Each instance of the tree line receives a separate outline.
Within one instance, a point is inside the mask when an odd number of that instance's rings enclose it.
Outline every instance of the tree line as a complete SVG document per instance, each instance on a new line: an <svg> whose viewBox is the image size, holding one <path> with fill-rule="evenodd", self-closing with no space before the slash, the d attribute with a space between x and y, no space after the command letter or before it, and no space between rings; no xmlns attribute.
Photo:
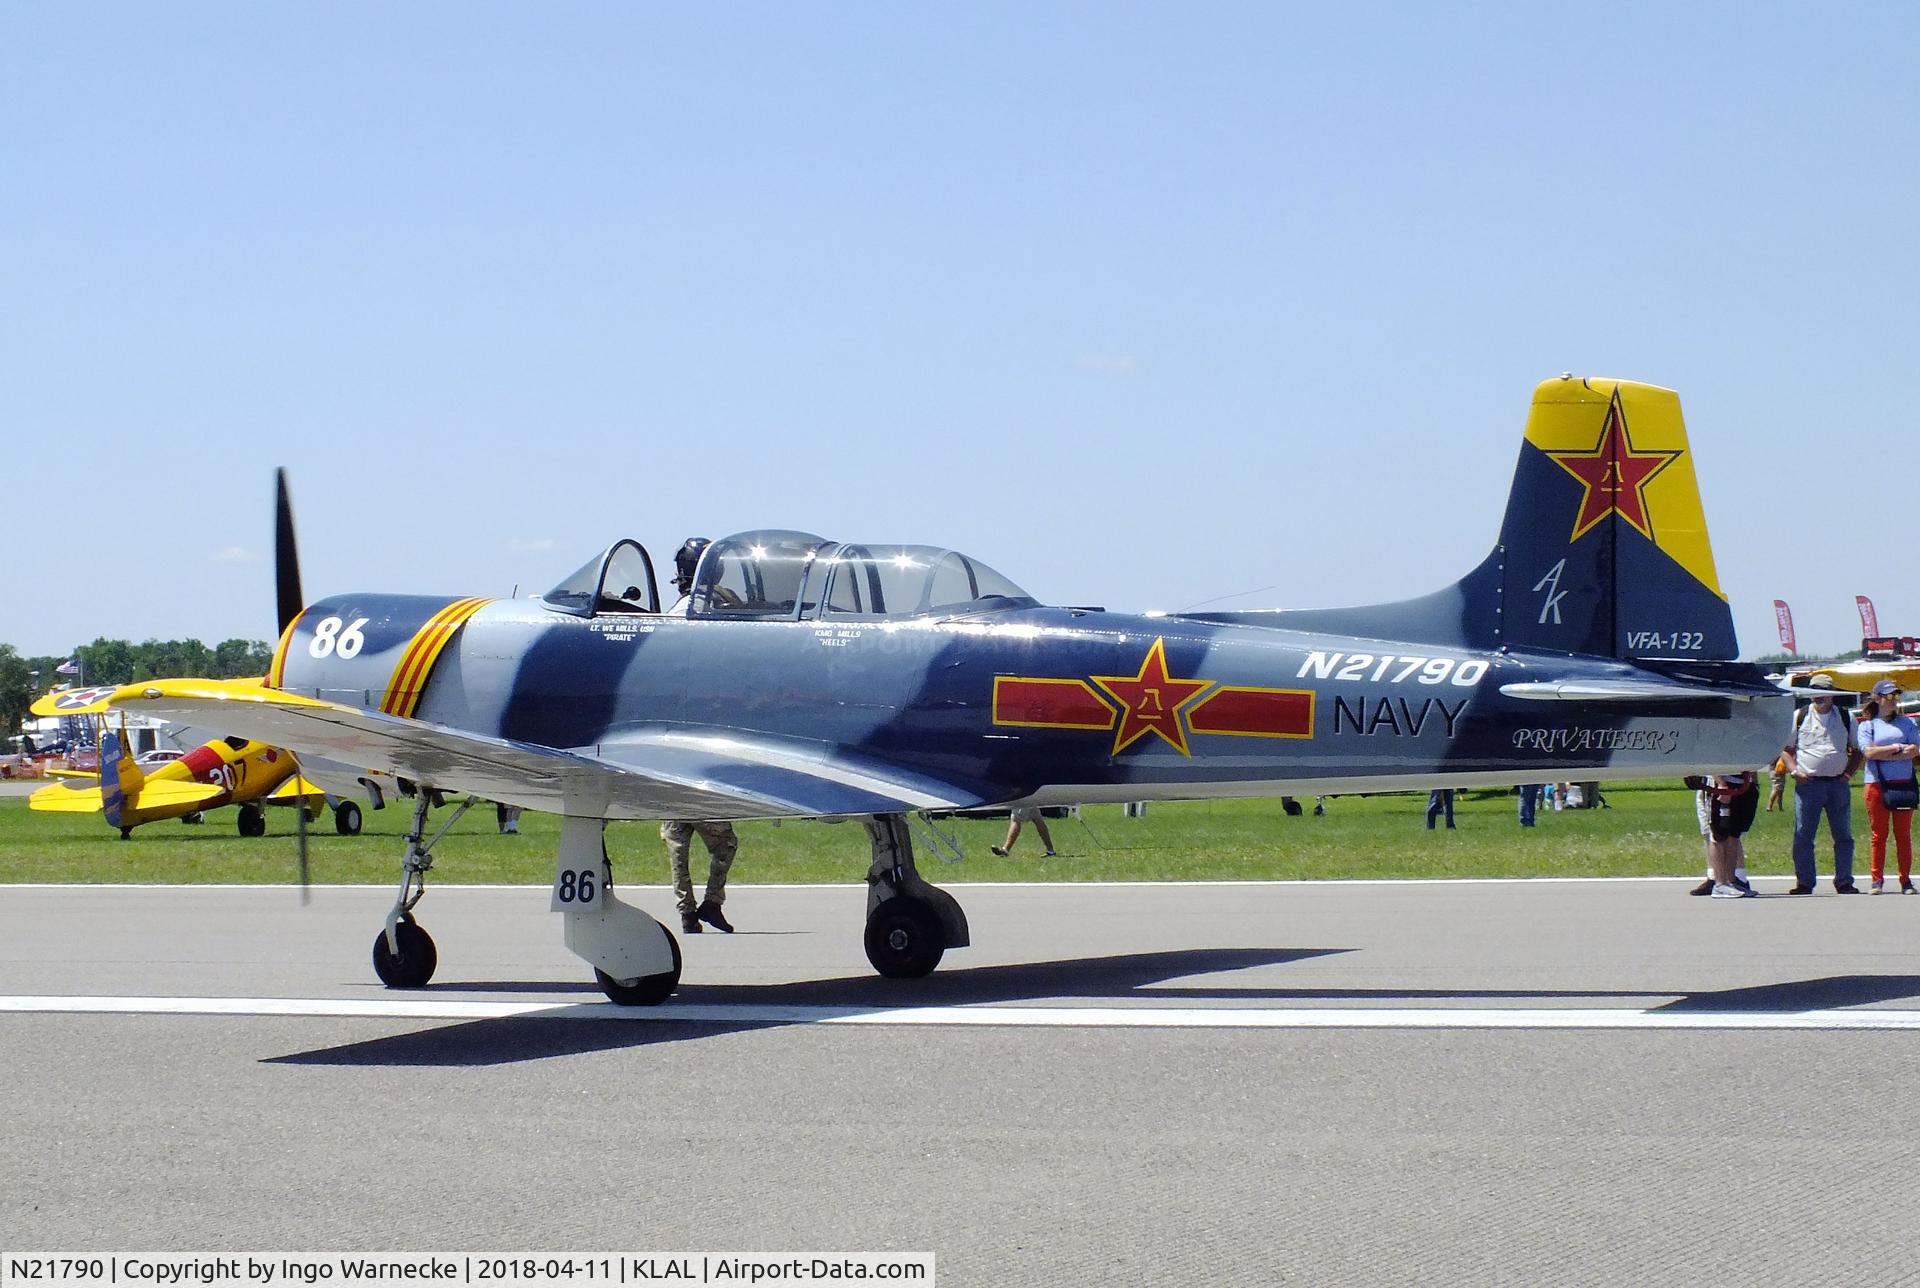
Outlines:
<svg viewBox="0 0 1920 1288"><path fill-rule="evenodd" d="M12 644L0 643L0 735L19 731L34 701L57 685L79 683L83 674L86 685L122 684L155 678L182 677L219 679L264 676L271 661L272 647L264 641L231 639L210 647L198 640L148 640L140 643L101 638L61 656L22 656ZM71 659L77 663L79 674L59 674L56 669Z"/></svg>

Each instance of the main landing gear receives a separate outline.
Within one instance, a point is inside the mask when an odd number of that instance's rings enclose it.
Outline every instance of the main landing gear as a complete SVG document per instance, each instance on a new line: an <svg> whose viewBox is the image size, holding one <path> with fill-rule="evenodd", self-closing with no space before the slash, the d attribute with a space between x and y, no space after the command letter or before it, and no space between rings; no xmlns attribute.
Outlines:
<svg viewBox="0 0 1920 1288"><path fill-rule="evenodd" d="M964 911L952 896L922 879L915 868L911 837L904 815L874 815L863 820L872 845L872 860L868 876L869 894L864 943L869 961L880 975L891 978L919 978L933 971L949 947L965 947L971 941Z"/></svg>
<svg viewBox="0 0 1920 1288"><path fill-rule="evenodd" d="M677 941L666 926L615 896L604 841L604 821L598 818L568 815L562 817L562 834L550 907L562 914L564 943L593 968L596 981L610 1000L621 1005L658 1005L677 989L683 962Z"/></svg>
<svg viewBox="0 0 1920 1288"><path fill-rule="evenodd" d="M382 932L373 943L372 957L375 974L390 988L422 988L429 982L437 966L437 951L431 937L416 922L411 912L425 894L425 874L432 868L430 850L472 804L472 799L461 804L432 838L422 843L432 796L423 792L416 799L412 826L406 838L401 885Z"/></svg>
<svg viewBox="0 0 1920 1288"><path fill-rule="evenodd" d="M550 907L563 914L565 945L593 967L596 980L610 1000L623 1005L656 1005L676 990L683 965L677 942L661 923L615 898L600 818L565 816ZM416 797L412 827L407 836L401 885L382 932L373 943L372 957L375 973L390 988L424 988L438 965L434 942L412 913L424 894L426 873L432 868L431 848L474 803L473 797L462 803L431 838L422 840L435 792L423 790Z"/></svg>
<svg viewBox="0 0 1920 1288"><path fill-rule="evenodd" d="M593 968L597 983L610 1000L621 1005L658 1005L677 989L683 965L679 944L665 925L615 897L601 818L569 815L564 816L550 907L562 914L565 945ZM953 896L922 879L915 866L911 836L904 815L892 814L863 818L872 848L864 945L876 972L890 978L920 978L934 971L948 948L965 947L971 941L966 916ZM430 981L437 966L437 949L412 913L424 894L432 847L475 802L465 800L430 839L424 839L433 792L419 793L406 843L400 889L372 952L375 973L390 988L421 988Z"/></svg>

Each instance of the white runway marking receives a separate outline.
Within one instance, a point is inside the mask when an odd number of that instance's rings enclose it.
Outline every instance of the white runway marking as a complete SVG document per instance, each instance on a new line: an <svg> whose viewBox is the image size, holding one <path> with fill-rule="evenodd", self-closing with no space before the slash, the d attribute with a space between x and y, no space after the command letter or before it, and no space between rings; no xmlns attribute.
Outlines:
<svg viewBox="0 0 1920 1288"><path fill-rule="evenodd" d="M1303 878L1198 880L972 881L948 872L950 879L940 884L963 890L1008 889L1024 891L1153 888L1313 887L1351 888L1385 886L1422 887L1508 885L1530 886L1620 884L1656 884L1701 881L1704 871L1678 875L1415 878ZM25 882L0 884L0 890L107 892L279 891L297 895L298 887L289 883L140 883ZM865 882L763 883L730 880L727 888L754 892L866 890ZM434 889L448 891L530 891L544 896L551 888L545 884L465 883L441 880ZM313 883L313 891L391 891L393 882L372 883ZM1790 878L1762 878L1780 881L1782 891ZM1818 881L1830 884L1831 874L1823 874Z"/></svg>
<svg viewBox="0 0 1920 1288"><path fill-rule="evenodd" d="M762 1005L679 1005L628 1008L605 1003L470 1001L429 997L348 999L0 996L0 1013L117 1014L205 1016L367 1018L398 1020L476 1020L513 1018L738 1025L791 1025L800 1024L981 1027L1289 1029L1756 1030L1920 1030L1920 1011L1883 1009L1836 1009L1789 1012L1721 1012L1620 1009L1267 1008L958 1006L890 1009Z"/></svg>

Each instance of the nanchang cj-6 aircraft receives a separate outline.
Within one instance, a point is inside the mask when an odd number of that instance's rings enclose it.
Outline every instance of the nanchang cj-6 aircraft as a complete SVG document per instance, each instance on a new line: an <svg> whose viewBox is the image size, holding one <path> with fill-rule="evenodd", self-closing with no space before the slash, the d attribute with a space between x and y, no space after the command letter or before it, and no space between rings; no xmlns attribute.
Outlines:
<svg viewBox="0 0 1920 1288"><path fill-rule="evenodd" d="M621 540L536 601L345 593L303 608L283 477L277 514L282 638L265 682L166 681L123 687L114 703L402 776L421 786L397 898L374 948L375 969L389 986L423 986L436 967L435 946L413 917L429 867L428 806L443 793L503 801L564 817L550 905L563 916L565 939L617 1003L659 1003L677 987L682 962L672 933L609 890L602 834L604 819L861 819L871 843L865 948L881 975L920 977L969 937L961 907L916 873L909 818L1012 806L1501 785L1751 769L1776 755L1790 699L1738 656L1731 615L1716 575L1677 395L1648 385L1563 377L1536 389L1503 526L1492 554L1457 583L1421 599L1352 609L1142 616L1040 604L998 573L961 553L762 530L715 541L702 555L685 615L662 613L651 559L638 543Z"/></svg>

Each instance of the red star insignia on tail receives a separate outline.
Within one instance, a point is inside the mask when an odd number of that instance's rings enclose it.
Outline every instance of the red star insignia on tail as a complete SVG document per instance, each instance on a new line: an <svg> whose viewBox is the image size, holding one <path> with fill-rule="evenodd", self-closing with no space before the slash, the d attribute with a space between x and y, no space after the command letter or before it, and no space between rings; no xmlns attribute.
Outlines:
<svg viewBox="0 0 1920 1288"><path fill-rule="evenodd" d="M1156 734L1183 755L1190 755L1180 711L1211 686L1212 681L1174 679L1167 675L1163 638L1157 638L1148 652L1136 677L1094 676L1090 679L1121 705L1121 715L1113 749L1115 755L1149 733Z"/></svg>
<svg viewBox="0 0 1920 1288"><path fill-rule="evenodd" d="M1548 452L1549 457L1583 484L1585 491L1569 542L1577 540L1610 515L1617 514L1645 536L1653 539L1644 490L1648 482L1681 455L1681 451L1634 451L1617 389L1609 406L1599 441L1591 452Z"/></svg>

